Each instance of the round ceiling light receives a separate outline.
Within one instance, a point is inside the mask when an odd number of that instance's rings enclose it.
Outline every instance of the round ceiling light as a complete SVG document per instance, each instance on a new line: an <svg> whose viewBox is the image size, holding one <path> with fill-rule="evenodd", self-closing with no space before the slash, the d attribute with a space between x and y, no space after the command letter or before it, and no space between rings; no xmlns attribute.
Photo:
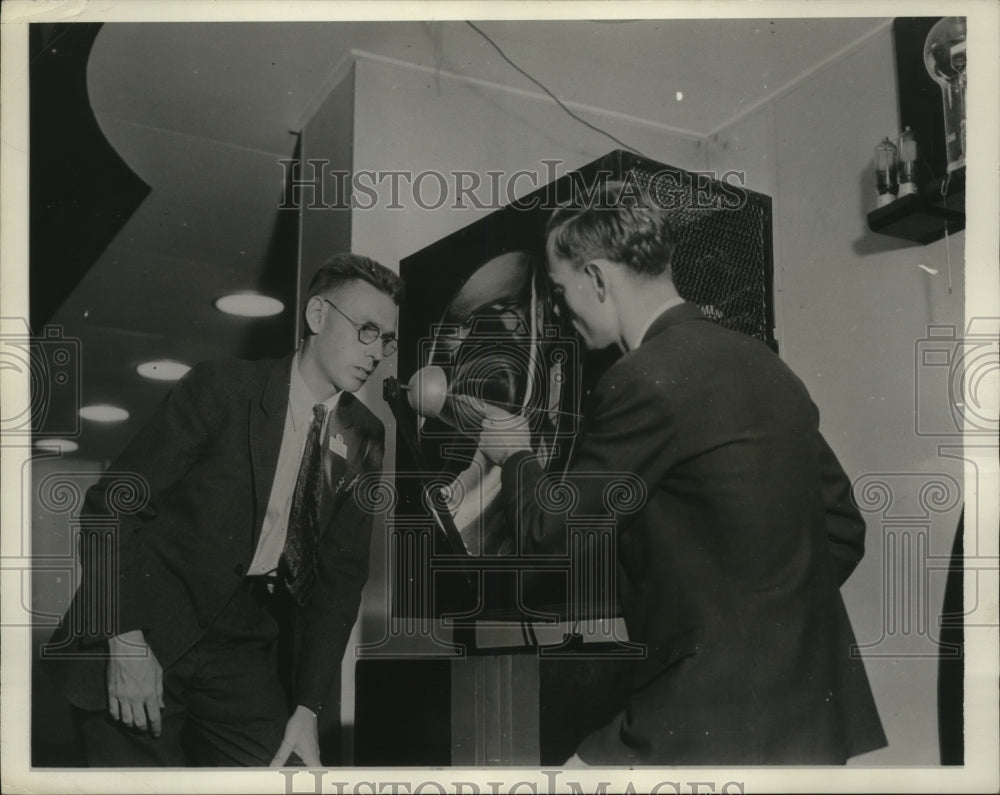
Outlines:
<svg viewBox="0 0 1000 795"><path fill-rule="evenodd" d="M42 450L66 454L74 452L79 449L79 445L72 440L59 438L46 438L35 441L35 447Z"/></svg>
<svg viewBox="0 0 1000 795"><path fill-rule="evenodd" d="M228 314L245 317L264 317L276 315L283 311L284 305L280 300L257 293L249 292L245 292L227 295L219 298L215 301L215 306L218 310Z"/></svg>
<svg viewBox="0 0 1000 795"><path fill-rule="evenodd" d="M82 407L79 411L80 418L92 421L109 423L114 422L120 422L128 419L130 415L128 411L119 407L107 404L96 404Z"/></svg>
<svg viewBox="0 0 1000 795"><path fill-rule="evenodd" d="M138 365L136 369L139 375L152 380L171 381L178 380L190 370L190 366L177 361L167 360L156 360L142 363Z"/></svg>

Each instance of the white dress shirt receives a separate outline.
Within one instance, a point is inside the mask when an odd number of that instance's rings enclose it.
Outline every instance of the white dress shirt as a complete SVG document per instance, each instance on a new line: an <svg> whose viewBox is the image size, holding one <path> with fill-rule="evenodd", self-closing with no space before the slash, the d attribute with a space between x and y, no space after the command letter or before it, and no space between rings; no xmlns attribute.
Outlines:
<svg viewBox="0 0 1000 795"><path fill-rule="evenodd" d="M277 463L264 519L254 558L248 570L248 575L258 575L270 573L276 569L285 544L288 523L294 490L309 430L313 417L313 407L320 402L327 406L328 416L335 409L341 395L340 391L325 401L316 400L299 372L300 354L297 353L292 362L290 379L288 408Z"/></svg>

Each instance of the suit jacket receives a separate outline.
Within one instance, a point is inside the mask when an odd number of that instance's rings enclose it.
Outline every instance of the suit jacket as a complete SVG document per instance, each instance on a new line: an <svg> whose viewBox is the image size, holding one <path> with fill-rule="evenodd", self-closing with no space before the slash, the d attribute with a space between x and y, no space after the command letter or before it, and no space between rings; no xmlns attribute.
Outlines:
<svg viewBox="0 0 1000 795"><path fill-rule="evenodd" d="M179 382L111 468L87 494L81 524L82 581L74 600L49 644L45 662L54 681L75 705L89 709L105 709L106 638L125 631L139 628L164 669L195 645L241 584L255 552L272 485L286 417L292 357L266 361L212 361L197 365ZM317 551L317 579L309 601L294 617L301 638L294 674L294 701L318 712L328 700L359 608L362 589L368 574L372 517L352 496L357 476L381 470L384 440L383 424L351 393L344 393L331 420L331 431L341 433L347 447L347 459L335 459L329 481L333 494ZM121 472L140 477L149 493L143 507L112 511L111 506L120 504ZM110 621L88 619L107 607L112 592L117 612Z"/></svg>
<svg viewBox="0 0 1000 795"><path fill-rule="evenodd" d="M708 321L694 305L682 304L665 311L652 325L641 345L614 364L597 383L575 455L564 478L612 472L632 473L642 479L647 498L637 512L617 517L617 569L618 597L631 640L646 645L645 659L634 666L628 706L612 723L586 738L577 753L594 764L831 764L886 744L863 664L850 652L855 640L839 589L863 555L865 524L850 499L850 483L818 429L818 413L801 381L761 342ZM517 453L505 462L503 492L510 518L517 523L524 553L545 553L566 548L565 518L542 510L532 496L546 475L530 455ZM606 513L602 492L589 478L579 492L578 515Z"/></svg>

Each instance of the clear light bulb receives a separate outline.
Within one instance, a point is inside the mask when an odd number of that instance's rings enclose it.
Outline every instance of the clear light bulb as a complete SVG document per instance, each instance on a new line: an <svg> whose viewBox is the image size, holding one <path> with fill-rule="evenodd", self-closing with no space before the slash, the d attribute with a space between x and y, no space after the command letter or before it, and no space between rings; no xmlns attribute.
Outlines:
<svg viewBox="0 0 1000 795"><path fill-rule="evenodd" d="M932 27L925 41L924 60L928 73L942 87L947 164L947 171L951 172L965 165L966 135L966 44L967 30L965 17L944 17Z"/></svg>

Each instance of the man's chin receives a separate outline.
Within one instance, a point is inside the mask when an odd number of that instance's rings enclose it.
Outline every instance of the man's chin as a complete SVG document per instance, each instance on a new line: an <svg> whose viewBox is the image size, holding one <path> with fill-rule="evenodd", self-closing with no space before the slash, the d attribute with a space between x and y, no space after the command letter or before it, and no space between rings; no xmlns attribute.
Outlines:
<svg viewBox="0 0 1000 795"><path fill-rule="evenodd" d="M339 388L343 391L350 392L354 392L360 389L367 381L371 375L364 374L352 368L351 372L347 373L340 380Z"/></svg>

